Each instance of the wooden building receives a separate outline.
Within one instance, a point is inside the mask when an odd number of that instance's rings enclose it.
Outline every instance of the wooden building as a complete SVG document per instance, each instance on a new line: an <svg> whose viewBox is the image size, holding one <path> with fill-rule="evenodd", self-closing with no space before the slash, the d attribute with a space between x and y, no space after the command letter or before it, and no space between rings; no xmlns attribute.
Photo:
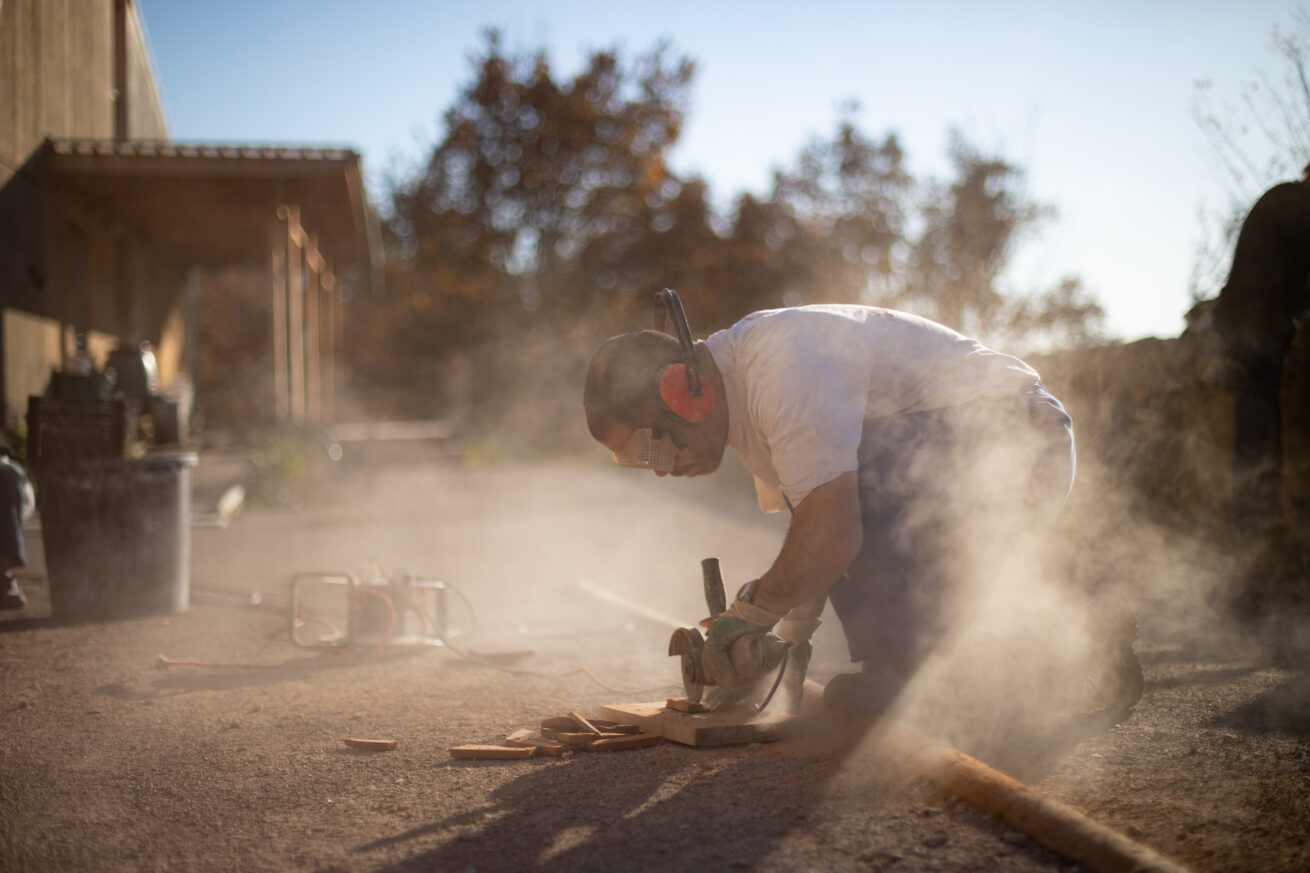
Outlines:
<svg viewBox="0 0 1310 873"><path fill-rule="evenodd" d="M268 324L253 325L267 372L257 389L272 421L251 423L331 424L333 417L344 274L368 282L379 273L377 228L363 190L360 157L350 149L190 144L171 142L138 10L133 0L5 0L0 5L0 304L3 308L0 373L6 427L20 424L28 395L42 393L53 371L67 368L80 337L99 365L115 347L152 343L163 390L185 394L194 383L198 344L203 341L196 299L201 276L256 270L270 297Z"/></svg>

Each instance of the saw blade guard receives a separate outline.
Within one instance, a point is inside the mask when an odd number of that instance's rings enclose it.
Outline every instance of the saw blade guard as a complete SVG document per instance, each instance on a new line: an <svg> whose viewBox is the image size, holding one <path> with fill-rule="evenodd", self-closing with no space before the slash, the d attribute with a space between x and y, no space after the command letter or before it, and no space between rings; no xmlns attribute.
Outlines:
<svg viewBox="0 0 1310 873"><path fill-rule="evenodd" d="M707 683L703 667L704 640L699 630L695 628L677 628L671 637L668 652L670 656L680 656L681 662L680 666L685 696L688 700L699 701Z"/></svg>

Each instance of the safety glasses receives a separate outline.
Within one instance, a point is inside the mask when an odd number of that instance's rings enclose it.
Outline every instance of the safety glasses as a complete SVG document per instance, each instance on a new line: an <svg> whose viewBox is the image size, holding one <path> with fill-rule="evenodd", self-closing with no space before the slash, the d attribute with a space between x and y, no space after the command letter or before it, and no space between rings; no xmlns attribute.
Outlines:
<svg viewBox="0 0 1310 873"><path fill-rule="evenodd" d="M652 470L664 473L672 472L677 448L669 432L663 429L651 428L638 428L620 451L612 453L613 462L620 466Z"/></svg>

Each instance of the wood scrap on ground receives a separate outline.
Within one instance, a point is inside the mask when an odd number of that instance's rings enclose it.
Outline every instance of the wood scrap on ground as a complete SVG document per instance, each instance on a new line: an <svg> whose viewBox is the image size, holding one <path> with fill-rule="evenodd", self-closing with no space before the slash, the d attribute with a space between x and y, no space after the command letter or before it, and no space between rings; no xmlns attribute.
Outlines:
<svg viewBox="0 0 1310 873"><path fill-rule="evenodd" d="M657 734L636 733L595 740L587 748L591 751L617 751L640 748L654 745L664 742L663 737Z"/></svg>
<svg viewBox="0 0 1310 873"><path fill-rule="evenodd" d="M553 732L556 741L572 747L585 747L600 739L614 739L628 735L616 732L598 732L593 734L585 732Z"/></svg>
<svg viewBox="0 0 1310 873"><path fill-rule="evenodd" d="M568 731L576 730L576 725L571 718L564 716L559 717L550 717L542 719L540 726L543 730Z"/></svg>
<svg viewBox="0 0 1310 873"><path fill-rule="evenodd" d="M530 729L525 728L514 732L506 738L506 745L536 748L540 753L552 756L560 756L565 748L563 744L541 736Z"/></svg>
<svg viewBox="0 0 1310 873"><path fill-rule="evenodd" d="M660 735L669 740L692 746L703 747L770 742L781 739L793 719L772 712L760 714L749 711L723 712L697 711L681 698L672 698L666 703L657 702L607 705L602 707L602 716L638 725L643 732Z"/></svg>
<svg viewBox="0 0 1310 873"><path fill-rule="evenodd" d="M398 741L393 739L343 738L343 743L348 747L353 749L377 751L388 751L396 748Z"/></svg>
<svg viewBox="0 0 1310 873"><path fill-rule="evenodd" d="M533 747L508 746L485 744L469 744L451 747L449 751L452 758L479 759L522 759L532 757L537 750Z"/></svg>
<svg viewBox="0 0 1310 873"><path fill-rule="evenodd" d="M566 751L617 751L642 748L662 743L664 738L657 733L644 732L638 724L610 719L591 719L573 711L565 716L543 718L538 729L522 728L508 735L504 745L486 744L471 744L451 747L450 752L453 758L510 759L525 759L537 754L560 756Z"/></svg>

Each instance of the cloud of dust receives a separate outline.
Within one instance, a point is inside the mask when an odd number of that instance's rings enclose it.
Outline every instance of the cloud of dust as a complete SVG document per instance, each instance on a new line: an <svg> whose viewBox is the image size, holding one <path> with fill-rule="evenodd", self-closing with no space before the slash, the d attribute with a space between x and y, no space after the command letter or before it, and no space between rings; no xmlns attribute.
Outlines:
<svg viewBox="0 0 1310 873"><path fill-rule="evenodd" d="M948 618L944 635L931 639L927 654L892 711L964 749L992 756L1033 756L1033 742L1057 742L1071 715L1132 705L1135 667L1125 654L1128 643L1163 657L1255 658L1258 643L1248 628L1235 624L1227 607L1233 581L1248 572L1251 556L1199 518L1190 526L1152 511L1139 485L1087 450L1079 451L1076 480L1068 501L1056 510L1051 486L1042 484L1038 459L1052 450L1038 431L1014 420L990 438L966 446L959 458L923 460L936 469L908 471L910 478L951 499L943 515L929 521L948 524L950 540L945 544L913 516L900 521L917 547L946 551L932 605Z"/></svg>
<svg viewBox="0 0 1310 873"><path fill-rule="evenodd" d="M583 665L618 688L666 686L665 697L680 685L678 662L666 655L671 626L588 593L580 582L591 582L627 601L691 627L706 614L700 579L701 558L720 557L731 590L767 569L782 538L781 519L756 512L751 479L739 470L696 481L659 480L651 474L617 468L587 433L581 406L581 375L593 349L542 336L468 354L447 381L433 387L448 399L437 413L457 426L450 440L342 443L342 458L304 500L300 517L310 523L292 535L264 538L241 549L246 575L279 586L295 572L310 569L349 571L362 578L373 569L443 580L451 586L450 615L455 645L482 650L531 650L535 657L520 665L553 674ZM365 415L370 398L352 396L344 379L337 407Z"/></svg>
<svg viewBox="0 0 1310 873"><path fill-rule="evenodd" d="M722 561L728 593L767 570L781 546L786 517L758 514L749 478L729 452L723 470L708 479L679 481L616 468L586 433L579 394L591 344L541 334L470 354L443 388L461 425L462 462L434 455L389 459L350 480L350 535L269 545L264 557L288 570L310 566L359 566L371 559L449 581L467 595L477 614L479 638L494 647L520 642L562 658L614 667L614 672L677 683L677 662L666 655L668 627L584 593L576 582L585 578L636 604L692 625L704 615L698 562L713 555ZM1045 489L1046 506L1033 506L1024 495L1035 490L1032 458L1043 449L1019 438L1027 429L1016 425L959 459L925 458L921 475L948 473L934 490L950 499L940 517L950 524L950 542L935 541L906 518L905 537L922 538L944 554L938 604L951 620L897 703L897 711L965 747L994 742L1016 718L1034 718L1087 704L1089 677L1136 614L1150 646L1245 645L1249 637L1226 621L1221 608L1225 581L1240 573L1245 558L1220 540L1153 519L1134 487L1080 446L1073 494L1057 514L1051 488ZM841 649L842 628L830 608L816 644Z"/></svg>

